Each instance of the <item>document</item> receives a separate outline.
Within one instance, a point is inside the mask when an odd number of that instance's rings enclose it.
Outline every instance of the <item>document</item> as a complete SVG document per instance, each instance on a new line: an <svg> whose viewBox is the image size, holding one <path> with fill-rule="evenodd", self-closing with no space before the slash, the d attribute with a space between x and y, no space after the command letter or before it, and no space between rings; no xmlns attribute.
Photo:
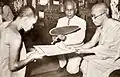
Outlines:
<svg viewBox="0 0 120 77"><path fill-rule="evenodd" d="M40 53L38 54L42 54L46 56L53 56L57 55L66 54L72 53L76 51L75 48L71 47L63 47L56 45L35 45L34 47L37 51L38 52Z"/></svg>

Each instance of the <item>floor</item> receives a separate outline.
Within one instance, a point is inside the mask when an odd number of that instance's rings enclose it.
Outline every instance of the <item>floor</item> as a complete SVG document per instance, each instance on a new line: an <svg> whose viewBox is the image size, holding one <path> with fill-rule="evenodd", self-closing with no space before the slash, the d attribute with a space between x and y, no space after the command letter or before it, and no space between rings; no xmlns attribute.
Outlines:
<svg viewBox="0 0 120 77"><path fill-rule="evenodd" d="M81 76L82 74L83 73L79 73L75 75L71 75L65 70L61 72L58 72L58 70L59 66L58 61L56 57L44 57L43 60L37 60L37 62L35 63L31 63L27 66L26 77L83 77Z"/></svg>
<svg viewBox="0 0 120 77"><path fill-rule="evenodd" d="M64 71L60 73L60 72L55 71L51 71L46 73L41 74L33 75L29 77L82 77L81 74L71 75Z"/></svg>
<svg viewBox="0 0 120 77"><path fill-rule="evenodd" d="M82 73L81 72L75 75L70 75L65 69L63 72L59 72L57 71L59 67L57 58L55 57L45 57L41 60L37 60L37 61L38 62L29 64L28 68L27 66L26 77L82 77ZM108 77L120 77L120 70L116 70L115 72L111 73L112 74Z"/></svg>

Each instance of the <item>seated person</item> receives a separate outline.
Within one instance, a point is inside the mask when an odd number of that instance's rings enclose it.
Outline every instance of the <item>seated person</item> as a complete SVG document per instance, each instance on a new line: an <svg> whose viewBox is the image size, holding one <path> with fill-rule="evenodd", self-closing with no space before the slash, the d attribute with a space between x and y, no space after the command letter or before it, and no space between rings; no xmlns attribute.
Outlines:
<svg viewBox="0 0 120 77"><path fill-rule="evenodd" d="M92 41L90 41L82 46L78 48L78 52L77 52L78 54L87 53L95 53L95 55L91 55L83 57L83 60L81 65L81 69L83 73L83 77L109 77L109 75L113 70L120 69L120 58L119 60L120 54L120 22L117 21L113 19L107 17L109 12L108 8L105 3L97 3L99 4L95 4L92 8L92 11L91 11L93 23L97 26L96 32L95 33L91 40Z"/></svg>
<svg viewBox="0 0 120 77"><path fill-rule="evenodd" d="M75 15L77 11L76 3L75 2L71 0L67 0L64 4L64 8L66 16L62 18L59 19L56 27L72 26L79 26L79 28L81 28L79 31L66 35L66 37L65 41L62 42L67 46L71 46L75 47L79 46L83 44L83 41L85 37L86 25L86 21L84 19L80 18L79 17ZM60 68L58 69L61 69L65 67L66 64L66 68L68 72L72 74L77 74L75 73L79 72L79 67L81 59L80 57L75 54L68 54L68 64L67 61L64 55L62 55L58 56Z"/></svg>

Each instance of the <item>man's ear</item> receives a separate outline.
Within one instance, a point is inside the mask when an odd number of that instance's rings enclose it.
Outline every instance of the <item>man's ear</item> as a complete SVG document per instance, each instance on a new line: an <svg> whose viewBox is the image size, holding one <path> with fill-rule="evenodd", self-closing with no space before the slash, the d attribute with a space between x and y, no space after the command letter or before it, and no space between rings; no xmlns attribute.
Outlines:
<svg viewBox="0 0 120 77"><path fill-rule="evenodd" d="M109 15L109 9L107 8L106 10L106 14Z"/></svg>
<svg viewBox="0 0 120 77"><path fill-rule="evenodd" d="M36 21L37 21L38 17L39 16L35 16Z"/></svg>
<svg viewBox="0 0 120 77"><path fill-rule="evenodd" d="M77 9L75 9L75 15L77 13Z"/></svg>

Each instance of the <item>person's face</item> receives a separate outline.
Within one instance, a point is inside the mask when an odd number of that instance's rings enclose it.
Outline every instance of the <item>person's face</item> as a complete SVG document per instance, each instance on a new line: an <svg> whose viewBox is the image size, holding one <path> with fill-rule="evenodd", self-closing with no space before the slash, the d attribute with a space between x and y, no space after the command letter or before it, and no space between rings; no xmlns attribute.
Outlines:
<svg viewBox="0 0 120 77"><path fill-rule="evenodd" d="M96 9L94 10L92 10L91 15L93 23L97 26L100 26L103 22L106 16L106 12L105 11L101 11Z"/></svg>
<svg viewBox="0 0 120 77"><path fill-rule="evenodd" d="M68 18L72 18L75 14L75 9L73 5L71 4L69 4L65 6L65 13Z"/></svg>
<svg viewBox="0 0 120 77"><path fill-rule="evenodd" d="M24 31L28 31L32 29L33 28L33 24L35 24L37 20L37 17L29 17L23 22L25 23L23 27Z"/></svg>

